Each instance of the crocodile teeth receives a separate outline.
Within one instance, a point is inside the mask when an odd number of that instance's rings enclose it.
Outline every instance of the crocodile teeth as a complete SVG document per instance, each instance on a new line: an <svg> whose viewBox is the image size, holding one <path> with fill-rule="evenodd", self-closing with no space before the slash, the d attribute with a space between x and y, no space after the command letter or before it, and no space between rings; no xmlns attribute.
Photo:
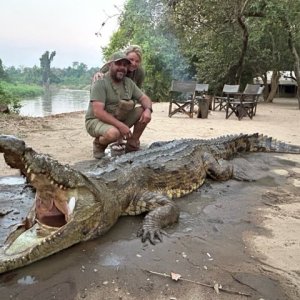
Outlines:
<svg viewBox="0 0 300 300"><path fill-rule="evenodd" d="M69 200L68 204L69 214L72 214L74 210L76 202L76 201L75 197L71 197Z"/></svg>

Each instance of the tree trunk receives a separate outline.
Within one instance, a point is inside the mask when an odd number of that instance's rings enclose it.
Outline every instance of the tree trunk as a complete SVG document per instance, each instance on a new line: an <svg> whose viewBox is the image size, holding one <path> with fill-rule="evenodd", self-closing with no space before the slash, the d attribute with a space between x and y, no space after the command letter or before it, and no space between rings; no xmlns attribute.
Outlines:
<svg viewBox="0 0 300 300"><path fill-rule="evenodd" d="M295 60L295 74L297 85L297 91L298 107L300 111L300 61L299 56L297 50L293 44L292 52L294 56Z"/></svg>
<svg viewBox="0 0 300 300"><path fill-rule="evenodd" d="M300 60L298 52L296 48L295 43L291 29L291 27L287 19L284 19L286 26L288 30L288 42L290 50L294 58L294 65L295 79L297 83L297 91L298 107L300 111Z"/></svg>
<svg viewBox="0 0 300 300"><path fill-rule="evenodd" d="M266 100L267 103L271 103L275 97L277 92L279 81L281 75L279 71L275 70L273 70L271 80L271 89L268 96Z"/></svg>
<svg viewBox="0 0 300 300"><path fill-rule="evenodd" d="M49 51L47 51L41 56L40 60L40 64L42 71L42 82L45 88L49 88L50 83L51 67L51 63L53 59L56 54L56 52L54 51L49 55Z"/></svg>
<svg viewBox="0 0 300 300"><path fill-rule="evenodd" d="M268 98L269 94L269 90L267 77L267 73L266 73L262 75L261 76L263 82L264 88L265 86L263 93L263 98L264 102L266 102Z"/></svg>
<svg viewBox="0 0 300 300"><path fill-rule="evenodd" d="M245 56L247 51L248 45L249 36L247 27L245 21L244 23L244 18L243 16L239 16L238 19L238 23L240 26L243 32L243 36L242 49L238 63L238 67L236 77L238 82L240 83L241 77L243 70Z"/></svg>
<svg viewBox="0 0 300 300"><path fill-rule="evenodd" d="M240 55L238 61L229 68L224 78L227 78L226 82L230 84L240 84L242 74L243 70L246 53L248 49L249 35L247 26L245 21L245 17L244 13L247 6L249 2L249 0L245 0L244 4L243 2L243 7L241 8L237 17L237 22L240 27L242 31L242 47ZM230 80L230 79L234 78L234 81Z"/></svg>

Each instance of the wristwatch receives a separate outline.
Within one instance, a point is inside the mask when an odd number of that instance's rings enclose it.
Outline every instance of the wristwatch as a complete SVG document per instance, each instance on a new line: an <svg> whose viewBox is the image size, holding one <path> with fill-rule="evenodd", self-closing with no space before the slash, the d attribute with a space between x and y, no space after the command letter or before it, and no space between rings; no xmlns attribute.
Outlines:
<svg viewBox="0 0 300 300"><path fill-rule="evenodd" d="M150 107L146 107L145 110L148 109L152 112L150 113L153 113L153 109Z"/></svg>

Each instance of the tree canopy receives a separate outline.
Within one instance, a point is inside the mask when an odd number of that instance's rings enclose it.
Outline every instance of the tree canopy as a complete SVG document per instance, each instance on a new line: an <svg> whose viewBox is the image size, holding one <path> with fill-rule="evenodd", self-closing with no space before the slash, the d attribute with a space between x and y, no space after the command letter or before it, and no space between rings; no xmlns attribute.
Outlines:
<svg viewBox="0 0 300 300"><path fill-rule="evenodd" d="M295 80L299 83L299 61L300 41L299 24L300 2L295 0L165 0L127 0L123 11L119 18L119 29L113 35L108 46L102 50L106 59L114 51L125 48L128 44L139 44L144 51L143 64L146 70L145 91L155 100L163 100L167 93L172 79L181 79L196 78L200 82L205 82L209 83L213 93L219 91L225 83L238 83L242 86L252 81L254 77L261 77L266 83L266 71L272 71L277 72L285 70L295 71Z"/></svg>

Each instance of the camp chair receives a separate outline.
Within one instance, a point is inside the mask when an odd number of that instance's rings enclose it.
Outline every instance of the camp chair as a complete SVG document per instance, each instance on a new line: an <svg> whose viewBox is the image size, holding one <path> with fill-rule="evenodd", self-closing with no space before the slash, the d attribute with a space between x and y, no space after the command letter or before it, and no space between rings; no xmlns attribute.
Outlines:
<svg viewBox="0 0 300 300"><path fill-rule="evenodd" d="M233 99L229 98L226 100L226 119L227 119L234 113L238 118L240 121L243 117L247 116L251 119L252 119L255 113L257 102L259 95L260 85L254 84L247 84L243 93L236 93L234 98Z"/></svg>
<svg viewBox="0 0 300 300"><path fill-rule="evenodd" d="M216 110L218 107L220 111L226 108L226 104L227 98L239 92L239 85L232 85L224 84L221 96L214 96L213 101L213 106L212 110Z"/></svg>
<svg viewBox="0 0 300 300"><path fill-rule="evenodd" d="M256 115L257 105L259 101L259 98L263 93L265 86L261 86L258 91L257 95L254 109L253 114L254 117Z"/></svg>
<svg viewBox="0 0 300 300"><path fill-rule="evenodd" d="M172 80L170 91L169 113L168 116L171 117L175 114L177 113L181 113L185 114L191 118L193 118L195 99L194 100L195 95L196 81L182 81Z"/></svg>

